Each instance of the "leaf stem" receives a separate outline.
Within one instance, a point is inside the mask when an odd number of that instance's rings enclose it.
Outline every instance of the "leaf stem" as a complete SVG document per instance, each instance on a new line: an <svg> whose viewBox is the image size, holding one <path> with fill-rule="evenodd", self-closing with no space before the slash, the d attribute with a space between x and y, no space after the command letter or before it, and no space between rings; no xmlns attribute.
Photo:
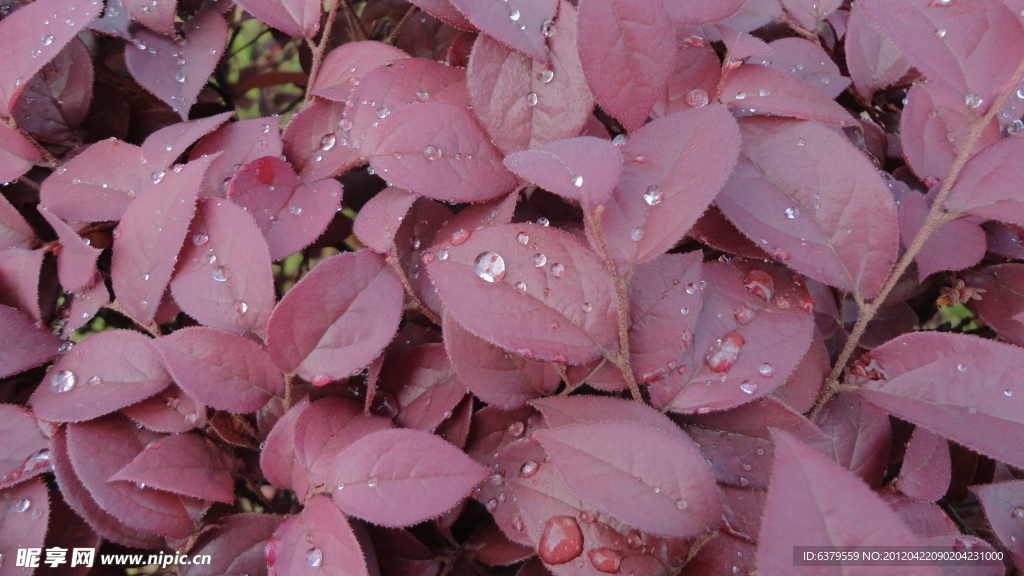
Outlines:
<svg viewBox="0 0 1024 576"><path fill-rule="evenodd" d="M423 315L436 325L441 326L441 321L418 297L415 293L402 267L394 253L387 255L387 261L397 273L401 282L410 301L411 307Z"/></svg>
<svg viewBox="0 0 1024 576"><path fill-rule="evenodd" d="M313 58L309 78L307 84L304 103L308 103L312 98L311 90L317 77L322 63L325 50L329 41L338 10L339 0L334 0L328 13L327 19L322 32L320 42L313 49Z"/></svg>

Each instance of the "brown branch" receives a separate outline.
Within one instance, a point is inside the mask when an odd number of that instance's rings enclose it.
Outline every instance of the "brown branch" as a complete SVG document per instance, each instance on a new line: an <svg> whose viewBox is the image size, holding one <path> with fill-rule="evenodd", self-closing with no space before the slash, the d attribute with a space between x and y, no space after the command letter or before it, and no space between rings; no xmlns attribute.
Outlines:
<svg viewBox="0 0 1024 576"><path fill-rule="evenodd" d="M327 19L322 32L320 42L315 47L311 46L313 54L313 58L310 72L306 87L306 92L304 102L308 102L312 97L311 90L314 84L322 64L324 54L329 41L338 10L339 0L334 0L328 13Z"/></svg>
<svg viewBox="0 0 1024 576"><path fill-rule="evenodd" d="M418 9L417 5L413 4L410 7L387 37L383 42L384 44L393 45L396 40L409 19L413 16Z"/></svg>

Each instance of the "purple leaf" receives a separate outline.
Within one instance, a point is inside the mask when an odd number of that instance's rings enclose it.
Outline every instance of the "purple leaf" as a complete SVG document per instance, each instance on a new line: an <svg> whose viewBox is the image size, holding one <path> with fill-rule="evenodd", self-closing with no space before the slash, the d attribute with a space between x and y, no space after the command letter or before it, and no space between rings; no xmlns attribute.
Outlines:
<svg viewBox="0 0 1024 576"><path fill-rule="evenodd" d="M538 225L510 224L455 235L446 243L440 244L426 267L453 318L471 333L505 349L529 358L564 363L582 363L598 357L602 351L617 348L616 300L612 281L598 257L588 247L568 233Z"/></svg>
<svg viewBox="0 0 1024 576"><path fill-rule="evenodd" d="M781 0L782 5L788 14L801 26L807 30L816 30L818 23L824 21L826 17L837 9L842 5L842 0Z"/></svg>
<svg viewBox="0 0 1024 576"><path fill-rule="evenodd" d="M506 156L504 163L508 168L522 178L566 199L579 202L588 210L594 210L606 201L615 188L622 166L622 158L617 147L606 140L589 136L551 142Z"/></svg>
<svg viewBox="0 0 1024 576"><path fill-rule="evenodd" d="M266 438L264 446L260 454L260 467L266 479L275 486L282 489L293 489L293 470L300 465L296 460L295 445L294 441L296 422L300 415L310 405L308 395L292 406L273 426Z"/></svg>
<svg viewBox="0 0 1024 576"><path fill-rule="evenodd" d="M880 290L895 260L898 243L896 209L888 188L878 175L876 168L842 136L819 124L762 119L749 119L742 122L743 148L739 165L716 199L719 208L746 236L760 243L776 257L795 270L817 280L871 298Z"/></svg>
<svg viewBox="0 0 1024 576"><path fill-rule="evenodd" d="M815 331L812 340L810 349L781 387L774 389L772 395L794 410L801 413L807 412L814 406L822 388L826 376L831 370L831 360L820 333Z"/></svg>
<svg viewBox="0 0 1024 576"><path fill-rule="evenodd" d="M992 266L970 273L965 279L968 285L974 288L979 288L986 291L980 301L971 301L971 306L986 324L994 330L1001 337L1018 345L1024 345L1024 323L1013 318L1024 312L1024 292L1021 288L1024 284L1024 265L1013 263Z"/></svg>
<svg viewBox="0 0 1024 576"><path fill-rule="evenodd" d="M722 0L714 3L690 2L677 2L673 1L667 2L665 6L674 24L679 25L694 25L712 23L729 17L736 13L744 4L744 0Z"/></svg>
<svg viewBox="0 0 1024 576"><path fill-rule="evenodd" d="M558 0L520 0L513 5L492 3L487 2L483 3L472 0L448 0L477 28L483 33L500 41L512 48L542 62L547 62L546 39L554 30L549 22L554 19L558 5Z"/></svg>
<svg viewBox="0 0 1024 576"><path fill-rule="evenodd" d="M1024 165L1019 160L1024 157L1024 137L1010 137L996 142L983 149L968 161L961 172L944 207L950 211L962 210L981 217L1017 225L1024 225L1024 204L1021 204L1017 184Z"/></svg>
<svg viewBox="0 0 1024 576"><path fill-rule="evenodd" d="M319 29L322 10L320 2L316 0L244 0L238 4L259 20L274 28L294 37L312 39Z"/></svg>
<svg viewBox="0 0 1024 576"><path fill-rule="evenodd" d="M190 108L212 73L224 49L228 34L227 24L218 12L210 12L184 24L182 37L173 39L145 30L139 30L136 34L136 49L126 49L125 60L129 70L138 83L155 96L167 104L185 121L188 117Z"/></svg>
<svg viewBox="0 0 1024 576"><path fill-rule="evenodd" d="M861 96L869 97L877 91L892 85L910 70L911 65L892 41L879 33L866 19L860 4L856 4L851 7L848 23L845 47L846 63L855 88Z"/></svg>
<svg viewBox="0 0 1024 576"><path fill-rule="evenodd" d="M107 482L124 481L144 484L153 488L204 500L234 503L234 482L228 462L228 457L208 439L194 434L173 434L151 442L128 464L111 477Z"/></svg>
<svg viewBox="0 0 1024 576"><path fill-rule="evenodd" d="M872 351L870 356L881 380L870 380L859 377L853 382L861 386L860 394L870 403L887 412L949 438L975 451L1016 466L1024 464L1024 443L1016 441L1024 438L1024 420L1021 405L1024 400L1024 388L1011 368L1024 359L1024 351L1015 346L961 334L916 332L899 337Z"/></svg>
<svg viewBox="0 0 1024 576"><path fill-rule="evenodd" d="M901 492L915 499L927 501L935 501L943 497L949 487L952 473L949 447L946 439L920 427L915 429L906 450L899 476L896 483Z"/></svg>
<svg viewBox="0 0 1024 576"><path fill-rule="evenodd" d="M674 36L670 16L661 0L645 0L634 2L623 0L585 0L579 8L579 32L578 43L581 63L588 84L601 107L618 120L631 132L642 127L664 89L673 70L674 54Z"/></svg>
<svg viewBox="0 0 1024 576"><path fill-rule="evenodd" d="M41 157L40 151L30 142L18 132L2 124L0 128L0 181L8 182L16 179L30 170Z"/></svg>
<svg viewBox="0 0 1024 576"><path fill-rule="evenodd" d="M361 242L370 249L385 255L398 251L394 245L395 237L405 217L412 205L418 197L404 189L393 187L387 187L368 201L359 212L353 227L354 232Z"/></svg>
<svg viewBox="0 0 1024 576"><path fill-rule="evenodd" d="M818 451L861 478L870 486L880 484L889 462L888 457L892 440L892 431L888 416L853 394L838 394L816 415L815 422L827 438L823 441L804 441Z"/></svg>
<svg viewBox="0 0 1024 576"><path fill-rule="evenodd" d="M118 304L135 320L145 323L153 321L162 296L170 281L179 250L185 242L202 178L210 162L208 158L190 162L179 170L155 172L145 184L140 197L127 208L119 228L119 236L114 242L111 273Z"/></svg>
<svg viewBox="0 0 1024 576"><path fill-rule="evenodd" d="M353 375L369 364L394 336L402 315L404 292L396 273L377 255L367 250L355 253L343 253L322 261L290 290L277 306L270 320L267 344L274 362L284 371L293 372L318 386Z"/></svg>
<svg viewBox="0 0 1024 576"><path fill-rule="evenodd" d="M334 502L346 513L386 526L407 526L435 517L451 508L469 493L470 489L487 476L487 471L455 447L435 436L414 430L396 429L377 432L360 439L340 453L330 476Z"/></svg>
<svg viewBox="0 0 1024 576"><path fill-rule="evenodd" d="M0 60L6 64L0 72L0 115L10 116L14 101L36 73L60 52L64 46L102 10L102 4L97 0L45 0L20 9L16 13L4 18L0 26L0 37L5 39L0 45Z"/></svg>
<svg viewBox="0 0 1024 576"><path fill-rule="evenodd" d="M839 96L850 83L850 79L842 75L837 65L821 46L804 38L788 37L770 42L771 54L751 57L747 62L771 67L790 74L811 86L831 100Z"/></svg>
<svg viewBox="0 0 1024 576"><path fill-rule="evenodd" d="M9 568L3 571L4 575L21 573L32 575L34 568L16 568L15 559L19 558L18 552L26 548L35 548L39 549L43 547L50 514L50 505L47 486L42 480L36 479L9 490L3 491L0 500L0 515L7 520L0 525L0 552ZM45 559L45 553L38 560L41 565Z"/></svg>
<svg viewBox="0 0 1024 576"><path fill-rule="evenodd" d="M30 403L39 416L48 420L77 422L98 417L142 400L159 392L172 382L165 370L158 352L150 338L129 330L112 330L94 334L76 345L74 353L66 355L56 362L42 384L33 393Z"/></svg>
<svg viewBox="0 0 1024 576"><path fill-rule="evenodd" d="M779 431L774 434L775 458L758 544L757 568L760 575L773 576L793 573L793 546L915 546L921 544L894 512L860 480L817 453L786 432ZM906 566L900 571L908 576L926 575L936 576L941 572L932 566ZM875 568L849 569L850 574L872 574Z"/></svg>
<svg viewBox="0 0 1024 576"><path fill-rule="evenodd" d="M456 406L466 394L467 390L454 371L445 351L444 345L437 343L428 343L412 348L400 357L382 379L380 389L390 393L398 403L399 411L394 421L401 427L433 432L444 420L451 416Z"/></svg>
<svg viewBox="0 0 1024 576"><path fill-rule="evenodd" d="M141 148L113 139L107 139L94 144L59 168L43 181L40 192L41 203L54 214L67 220L86 221L99 221L120 220L129 204L143 189L143 178L148 178L151 171L145 170Z"/></svg>
<svg viewBox="0 0 1024 576"><path fill-rule="evenodd" d="M930 234L915 258L918 266L918 277L922 282L932 273L948 270L960 270L974 266L984 257L986 249L986 240L984 231L978 224L967 219L962 218L944 223ZM910 192L901 196L899 210L899 223L904 245L909 245L920 231L926 219L930 206L924 195L914 192Z"/></svg>
<svg viewBox="0 0 1024 576"><path fill-rule="evenodd" d="M409 57L404 51L386 44L372 41L357 41L344 44L333 50L326 55L311 90L311 94L339 102L343 102L349 99L349 95L358 81L369 72L378 67Z"/></svg>
<svg viewBox="0 0 1024 576"><path fill-rule="evenodd" d="M43 364L57 356L62 340L51 331L42 326L37 326L30 316L17 309L0 304L0 377L4 378Z"/></svg>
<svg viewBox="0 0 1024 576"><path fill-rule="evenodd" d="M998 0L981 0L968 4L952 2L947 4L934 3L929 0L868 0L860 4L867 20L876 27L902 51L913 66L954 95L982 114L1012 75L1024 55L1024 30L1018 15Z"/></svg>
<svg viewBox="0 0 1024 576"><path fill-rule="evenodd" d="M284 130L283 138L285 154L291 164L295 166L303 179L310 182L339 175L346 170L359 163L358 157L347 145L347 134L344 130L347 109L344 103L321 100L314 100L311 104L294 115Z"/></svg>
<svg viewBox="0 0 1024 576"><path fill-rule="evenodd" d="M211 156L220 153L212 162L204 177L200 192L200 197L226 197L228 190L228 184L237 169L263 156L281 156L283 147L279 129L277 128L278 120L274 118L254 118L226 124L203 138L194 148L190 154L190 160L194 160L205 154Z"/></svg>
<svg viewBox="0 0 1024 576"><path fill-rule="evenodd" d="M476 31L476 28L467 20L465 15L452 4L451 0L415 0L413 3L432 16L461 30Z"/></svg>
<svg viewBox="0 0 1024 576"><path fill-rule="evenodd" d="M544 421L548 428L559 428L573 425L605 422L628 421L646 426L685 443L689 443L689 437L669 418L645 405L616 398L588 395L540 399L530 402L544 415Z"/></svg>
<svg viewBox="0 0 1024 576"><path fill-rule="evenodd" d="M665 116L679 111L706 106L717 91L721 78L722 69L720 60L713 48L709 46L702 40L694 45L686 44L684 48L676 51L673 73L670 77L665 91L655 108L655 116Z"/></svg>
<svg viewBox="0 0 1024 576"><path fill-rule="evenodd" d="M174 162L195 142L218 128L232 116L232 112L225 112L214 116L173 124L160 129L149 135L141 146L146 166L153 170L164 170L171 167Z"/></svg>
<svg viewBox="0 0 1024 576"><path fill-rule="evenodd" d="M134 19L153 31L172 37L176 31L174 27L177 4L177 0L165 0L156 4L152 4L151 0L122 0L123 6Z"/></svg>
<svg viewBox="0 0 1024 576"><path fill-rule="evenodd" d="M217 409L240 413L249 413L261 409L274 395L284 395L284 382L280 372L273 363L266 350L245 337L208 328L195 327L180 329L156 342L168 370L176 382L193 397Z"/></svg>
<svg viewBox="0 0 1024 576"><path fill-rule="evenodd" d="M848 126L855 123L855 119L844 108L816 90L811 89L807 83L787 73L772 67L751 65L743 65L729 73L725 78L721 91L720 100L735 109L754 111L758 114L773 116L783 116L814 121L841 126Z"/></svg>
<svg viewBox="0 0 1024 576"><path fill-rule="evenodd" d="M500 152L492 145L467 108L453 104L428 102L400 108L381 120L378 128L367 135L362 147L375 171L396 185L421 195L441 200L475 202L493 199L512 190L516 186L515 178L502 165Z"/></svg>
<svg viewBox="0 0 1024 576"><path fill-rule="evenodd" d="M716 520L721 510L713 478L693 443L634 422L599 422L538 431L534 434L568 483L585 501L634 527L656 534L683 538L692 536L717 525Z"/></svg>
<svg viewBox="0 0 1024 576"><path fill-rule="evenodd" d="M110 302L110 295L101 276L97 272L89 286L70 295L70 305L68 309L68 320L62 333L65 338L69 337L71 333L85 325L90 321L102 307Z"/></svg>
<svg viewBox="0 0 1024 576"><path fill-rule="evenodd" d="M54 427L38 421L30 411L12 404L0 404L0 433L6 441L0 450L0 489L5 489L33 477L50 471L50 438Z"/></svg>
<svg viewBox="0 0 1024 576"><path fill-rule="evenodd" d="M1024 482L1018 481L1011 481L971 487L983 506L987 519L999 540L1011 553L1013 562L1019 569L1024 563L1024 541L1021 537L1022 529L1024 522Z"/></svg>
<svg viewBox="0 0 1024 576"><path fill-rule="evenodd" d="M210 556L211 564L194 564L179 566L179 575L184 576L215 576L243 574L262 574L267 568L265 556L265 543L285 518L284 516L262 513L245 513L230 515L219 519L217 527L200 535L193 550L195 554L206 554Z"/></svg>
<svg viewBox="0 0 1024 576"><path fill-rule="evenodd" d="M576 10L570 3L562 1L554 25L558 32L549 39L549 60L546 64L514 51L485 35L479 35L473 47L467 71L467 84L475 113L495 142L497 147L506 153L526 149L536 145L579 135L594 108L594 100L584 78L577 48Z"/></svg>
<svg viewBox="0 0 1024 576"><path fill-rule="evenodd" d="M14 208L6 197L0 195L0 249L17 248L32 249L37 243L34 231L21 214Z"/></svg>
<svg viewBox="0 0 1024 576"><path fill-rule="evenodd" d="M33 320L41 323L42 315L39 303L40 297L40 276L45 254L45 248L30 250L14 248L0 251L0 305L6 305L20 310L30 315Z"/></svg>
<svg viewBox="0 0 1024 576"><path fill-rule="evenodd" d="M307 502L301 512L285 520L266 543L267 566L275 573L294 575L353 576L364 576L368 574L361 547L348 521L339 509L325 495L315 495Z"/></svg>
<svg viewBox="0 0 1024 576"><path fill-rule="evenodd" d="M296 462L308 471L311 485L321 485L325 483L338 455L356 440L371 433L395 427L391 420L377 415L365 414L359 404L349 400L328 397L315 402L300 414L295 423L294 440Z"/></svg>
<svg viewBox="0 0 1024 576"><path fill-rule="evenodd" d="M65 502L62 496L58 491L50 500L50 526L47 532L44 549L55 547L66 547L72 555L75 548L99 548L102 542L101 538L82 517L78 516ZM35 573L35 576L87 576L91 568L80 562L74 569L66 566L56 567L43 563Z"/></svg>
<svg viewBox="0 0 1024 576"><path fill-rule="evenodd" d="M234 177L228 189L228 198L235 204L242 206L256 222L266 239L270 252L271 260L279 260L300 250L316 240L327 228L340 206L342 197L342 186L335 180L324 180L306 185L286 162L274 157L262 157L243 167Z"/></svg>
<svg viewBox="0 0 1024 576"><path fill-rule="evenodd" d="M48 211L40 205L38 210L55 231L61 244L61 249L57 256L58 262L58 274L62 287L68 291L75 291L86 287L91 283L96 273L96 262L102 251L87 244L88 240L79 237L77 233L67 224Z"/></svg>
<svg viewBox="0 0 1024 576"><path fill-rule="evenodd" d="M632 266L652 259L674 246L696 221L718 193L734 166L739 146L739 137L735 122L723 106L707 106L703 108L678 112L655 121L632 134L622 149L624 162L621 177L612 199L606 203L601 223L612 256L621 274L626 274Z"/></svg>
<svg viewBox="0 0 1024 576"><path fill-rule="evenodd" d="M196 428L203 429L207 423L207 407L190 396L177 386L172 384L157 394L120 410L120 412L145 428L158 432L167 433L182 433Z"/></svg>
<svg viewBox="0 0 1024 576"><path fill-rule="evenodd" d="M235 332L253 332L264 335L275 303L275 296L270 255L262 236L251 216L234 204L216 199L203 199L198 202L198 209L189 229L171 285L174 300L192 317L209 326Z"/></svg>
<svg viewBox="0 0 1024 576"><path fill-rule="evenodd" d="M445 346L454 369L460 379L480 400L504 409L515 409L523 406L530 400L556 391L562 379L550 365L509 353L473 335L460 325L446 312L443 323Z"/></svg>

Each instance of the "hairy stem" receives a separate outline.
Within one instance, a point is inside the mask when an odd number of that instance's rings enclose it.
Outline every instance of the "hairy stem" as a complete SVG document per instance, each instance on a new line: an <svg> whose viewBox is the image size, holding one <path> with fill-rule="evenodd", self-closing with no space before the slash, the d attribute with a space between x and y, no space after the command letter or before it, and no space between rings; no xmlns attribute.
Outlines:
<svg viewBox="0 0 1024 576"><path fill-rule="evenodd" d="M387 255L387 261L397 273L402 284L409 299L411 307L423 315L436 325L441 327L441 321L418 297L415 293L402 267L394 253Z"/></svg>
<svg viewBox="0 0 1024 576"><path fill-rule="evenodd" d="M985 115L971 122L967 138L959 148L957 155L946 178L943 182L936 196L923 225L889 275L880 292L868 303L863 303L857 295L860 310L851 334L826 380L825 387L808 416L813 419L827 401L839 391L839 379L863 336L869 323L875 316L887 297L914 260L930 236L951 218L944 206L965 165L972 156L976 145L985 128L999 110L1003 103L1024 76L1024 62L1021 62L1010 81L1002 92L991 104Z"/></svg>
<svg viewBox="0 0 1024 576"><path fill-rule="evenodd" d="M338 10L339 0L334 0L328 13L327 19L322 32L319 44L313 47L313 58L309 78L307 84L304 102L309 102L312 98L311 90L317 77L322 63L325 50L329 41Z"/></svg>

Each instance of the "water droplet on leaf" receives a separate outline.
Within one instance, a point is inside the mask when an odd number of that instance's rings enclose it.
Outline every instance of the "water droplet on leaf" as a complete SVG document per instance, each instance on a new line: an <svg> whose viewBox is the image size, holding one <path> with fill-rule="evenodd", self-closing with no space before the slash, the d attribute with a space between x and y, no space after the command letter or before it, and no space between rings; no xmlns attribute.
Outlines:
<svg viewBox="0 0 1024 576"><path fill-rule="evenodd" d="M503 278L505 274L505 264L503 258L498 254L494 252L485 252L478 255L474 264L474 270L477 276L487 282L492 283Z"/></svg>
<svg viewBox="0 0 1024 576"><path fill-rule="evenodd" d="M56 372L50 376L50 389L56 393L64 393L73 389L76 384L76 378L73 372L66 370L62 370Z"/></svg>

